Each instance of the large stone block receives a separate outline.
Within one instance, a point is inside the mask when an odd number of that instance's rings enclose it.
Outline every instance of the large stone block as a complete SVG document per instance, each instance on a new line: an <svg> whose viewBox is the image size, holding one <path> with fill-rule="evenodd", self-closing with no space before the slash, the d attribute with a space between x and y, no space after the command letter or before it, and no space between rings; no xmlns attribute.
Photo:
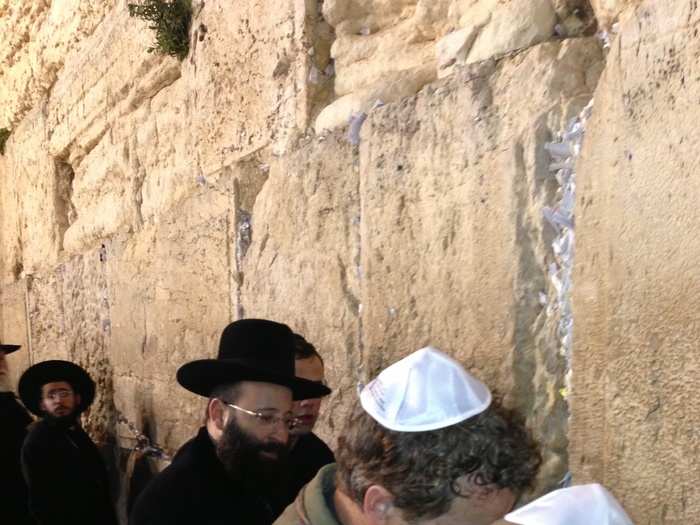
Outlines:
<svg viewBox="0 0 700 525"><path fill-rule="evenodd" d="M474 8L474 12L470 9L462 15L461 20L482 19L486 10L488 14L482 29L474 42L467 58L467 63L476 62L517 50L548 40L554 33L554 29L557 19L550 0L512 0L508 2L491 2L485 6L483 1Z"/></svg>
<svg viewBox="0 0 700 525"><path fill-rule="evenodd" d="M30 347L28 335L28 328L26 311L27 293L27 281L21 280L13 284L0 287L0 341L7 344L17 344L22 345L21 349L7 356L12 386L15 388L21 374L30 364Z"/></svg>
<svg viewBox="0 0 700 525"><path fill-rule="evenodd" d="M642 4L642 0L590 0L592 6L599 23L603 29L609 30L612 25L625 10L629 8L631 10L635 4Z"/></svg>
<svg viewBox="0 0 700 525"><path fill-rule="evenodd" d="M42 111L34 109L25 118L14 130L10 138L11 144L0 161L0 215L2 223L2 281L9 282L56 263L63 246L63 235L68 225L69 204L66 200L70 185L69 175L49 155L44 146L46 137L46 120Z"/></svg>
<svg viewBox="0 0 700 525"><path fill-rule="evenodd" d="M116 2L112 0L96 2L52 2L44 0L11 0L0 5L0 127L14 127L51 89L67 55L79 48L110 11Z"/></svg>
<svg viewBox="0 0 700 525"><path fill-rule="evenodd" d="M343 125L354 112L368 112L378 99L387 104L414 94L428 82L451 73L455 64L475 63L525 48L550 39L554 34L558 16L550 0L436 0L394 0L378 3L358 1L344 2L324 2L323 11L326 19L336 30L336 39L331 50L336 72L334 88L337 99L320 114L315 125L317 131Z"/></svg>
<svg viewBox="0 0 700 525"><path fill-rule="evenodd" d="M230 221L231 181L227 180L219 187L204 188L181 203L177 210L162 217L158 224L146 228L137 235L119 238L105 246L110 286L110 358L114 366L115 406L123 415L172 453L194 433L202 418L204 403L201 398L184 390L175 380L176 369L189 360L216 356L220 332L230 319L231 299L229 274L232 245ZM118 430L120 442L128 447L131 437L125 427L119 426Z"/></svg>
<svg viewBox="0 0 700 525"><path fill-rule="evenodd" d="M242 259L239 316L271 318L288 324L315 345L325 359L327 380L335 392L324 407L321 424L324 437L335 437L342 424L345 412L355 395L355 386L359 377L361 334L358 312L359 306L359 224L360 206L358 190L357 154L340 132L323 139L316 139L303 143L295 152L272 163L268 179L255 200L250 223L251 241Z"/></svg>
<svg viewBox="0 0 700 525"><path fill-rule="evenodd" d="M498 65L490 61L464 70L447 80L430 85L415 97L374 111L363 126L360 150L361 243L362 361L367 376L428 343L447 351L523 411L545 448L544 485L555 484L566 470L566 405L557 391L563 380L564 367L553 339L549 337L538 293L546 291L547 235L540 212L554 192L544 145L589 100L593 87L587 77L601 63L601 51L593 38L540 45Z"/></svg>
<svg viewBox="0 0 700 525"><path fill-rule="evenodd" d="M87 370L97 385L95 402L84 417L85 427L99 443L105 443L111 439L113 420L113 400L112 369L109 357L109 335L110 327L108 290L103 258L100 249L67 260L53 271L37 274L28 280L28 314L31 362L35 363L49 359L64 359L78 363Z"/></svg>
<svg viewBox="0 0 700 525"><path fill-rule="evenodd" d="M695 108L700 95L700 81L695 73L700 46L700 11L695 1L646 1L622 18L619 37L614 40L603 77L596 91L593 117L588 123L584 148L578 169L577 240L573 296L575 321L573 367L573 385L570 458L576 481L599 480L609 485L637 523L700 523L700 493L698 489L700 408L697 395L700 364L697 348L699 337L700 282L697 277L697 260L700 255L697 160L694 149L700 139Z"/></svg>

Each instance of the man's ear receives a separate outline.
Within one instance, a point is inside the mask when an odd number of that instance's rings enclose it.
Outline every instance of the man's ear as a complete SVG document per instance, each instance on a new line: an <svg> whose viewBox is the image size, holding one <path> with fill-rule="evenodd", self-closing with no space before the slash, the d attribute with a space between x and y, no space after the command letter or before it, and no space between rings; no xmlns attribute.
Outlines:
<svg viewBox="0 0 700 525"><path fill-rule="evenodd" d="M81 398L80 394L76 393L74 397L75 397L76 405L80 405L81 403Z"/></svg>
<svg viewBox="0 0 700 525"><path fill-rule="evenodd" d="M223 405L220 400L215 398L211 398L208 403L207 411L209 418L215 425L217 429L223 431L225 424L224 418L225 416L225 411Z"/></svg>
<svg viewBox="0 0 700 525"><path fill-rule="evenodd" d="M389 513L393 506L394 497L389 491L380 485L372 485L366 491L363 502L363 511L370 524L382 524L388 522Z"/></svg>

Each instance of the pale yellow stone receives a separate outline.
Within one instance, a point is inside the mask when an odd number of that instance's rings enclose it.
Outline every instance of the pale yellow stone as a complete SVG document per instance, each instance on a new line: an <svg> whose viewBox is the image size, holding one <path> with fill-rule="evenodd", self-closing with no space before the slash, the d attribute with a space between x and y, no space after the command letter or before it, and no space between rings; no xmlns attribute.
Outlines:
<svg viewBox="0 0 700 525"><path fill-rule="evenodd" d="M376 83L345 96L339 98L324 108L316 119L315 129L318 134L324 130L346 125L354 114L371 112L377 106L396 101L414 94L435 78L435 68L431 62L426 66L386 74Z"/></svg>
<svg viewBox="0 0 700 525"><path fill-rule="evenodd" d="M698 161L694 151L700 139L696 107L700 96L700 82L695 74L700 46L697 30L700 20L700 9L692 2L663 0L628 8L620 18L619 35L610 48L604 72L596 90L593 114L588 123L577 176L576 235L573 299L575 319L571 405L570 462L576 483L604 479L619 497L635 523L695 523L700 516L700 495L696 473L700 471L700 457L695 453L700 417L700 404L697 389L700 367L698 361L700 290L697 269L700 252L700 222Z"/></svg>
<svg viewBox="0 0 700 525"><path fill-rule="evenodd" d="M489 17L482 30L476 38L467 58L467 62L476 62L528 47L532 45L549 39L554 33L554 27L556 23L556 14L549 0L512 0L505 3L500 3L489 9ZM480 20L484 15L484 7L478 5L475 9L474 18ZM467 11L462 16L462 20L471 20L473 11Z"/></svg>

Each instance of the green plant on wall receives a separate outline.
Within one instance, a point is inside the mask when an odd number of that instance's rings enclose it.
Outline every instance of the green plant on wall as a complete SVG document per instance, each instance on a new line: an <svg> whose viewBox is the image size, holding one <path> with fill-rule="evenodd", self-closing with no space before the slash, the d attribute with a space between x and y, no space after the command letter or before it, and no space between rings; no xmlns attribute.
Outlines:
<svg viewBox="0 0 700 525"><path fill-rule="evenodd" d="M137 4L131 2L128 6L130 16L140 18L150 22L149 28L155 31L155 42L148 52L157 52L183 59L187 56L189 49L189 32L192 16L191 0L144 0Z"/></svg>
<svg viewBox="0 0 700 525"><path fill-rule="evenodd" d="M10 129L4 128L0 128L0 155L4 155L5 151L5 144L11 133Z"/></svg>

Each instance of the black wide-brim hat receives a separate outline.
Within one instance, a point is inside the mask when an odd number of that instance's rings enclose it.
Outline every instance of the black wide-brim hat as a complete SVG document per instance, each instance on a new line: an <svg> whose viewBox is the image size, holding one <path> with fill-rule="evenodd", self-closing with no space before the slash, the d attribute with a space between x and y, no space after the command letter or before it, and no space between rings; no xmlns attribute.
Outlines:
<svg viewBox="0 0 700 525"><path fill-rule="evenodd" d="M6 344L0 343L0 351L6 353L4 354L9 354L20 349L21 345Z"/></svg>
<svg viewBox="0 0 700 525"><path fill-rule="evenodd" d="M40 407L42 386L48 383L64 381L70 383L76 394L80 394L80 402L77 413L81 413L91 405L95 396L95 383L83 368L73 363L62 360L48 360L33 365L24 372L19 380L18 389L19 396L26 408L36 415L43 416L43 412Z"/></svg>
<svg viewBox="0 0 700 525"><path fill-rule="evenodd" d="M220 341L218 357L214 359L204 359L192 361L180 367L177 373L177 379L180 385L192 392L209 398L216 387L241 381L256 381L277 384L290 388L294 399L298 400L322 397L330 394L331 390L320 383L296 377L293 333L288 326L273 321L258 319L245 319L231 323L224 329Z"/></svg>

